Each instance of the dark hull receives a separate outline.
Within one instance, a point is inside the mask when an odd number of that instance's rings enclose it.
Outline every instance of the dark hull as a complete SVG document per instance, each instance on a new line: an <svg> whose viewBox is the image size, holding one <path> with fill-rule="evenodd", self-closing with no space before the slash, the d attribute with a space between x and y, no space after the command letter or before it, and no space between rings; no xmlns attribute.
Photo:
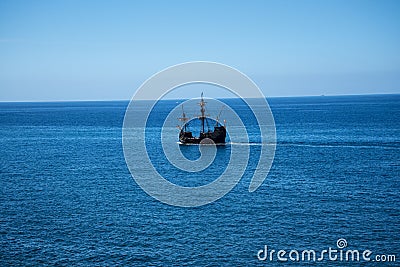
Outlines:
<svg viewBox="0 0 400 267"><path fill-rule="evenodd" d="M214 144L225 144L226 135L226 131L225 127L221 126L214 128L214 132L212 132L200 133L200 137L193 137L191 132L187 132L181 131L180 134L179 139L181 144L200 144L202 140L207 139L207 138L212 140ZM206 140L202 142L202 144L206 144L211 142Z"/></svg>

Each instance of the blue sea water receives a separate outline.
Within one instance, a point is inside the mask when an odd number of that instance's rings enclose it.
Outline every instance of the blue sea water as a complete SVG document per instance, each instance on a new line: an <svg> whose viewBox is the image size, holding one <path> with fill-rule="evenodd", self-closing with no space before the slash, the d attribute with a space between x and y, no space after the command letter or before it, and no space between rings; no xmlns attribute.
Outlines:
<svg viewBox="0 0 400 267"><path fill-rule="evenodd" d="M196 208L183 208L166 205L147 195L133 180L124 160L121 132L127 101L95 102L0 103L0 266L48 265L75 266L97 265L102 266L126 265L131 266L253 266L280 265L275 256L273 261L260 261L256 254L267 245L270 250L296 250L337 248L336 241L340 238L347 239L348 249L371 250L374 254L397 255L396 260L400 262L400 95L366 95L362 96L341 96L274 98L268 99L275 119L277 135L276 155L271 169L263 185L251 194L247 191L260 154L259 131L247 106L235 99L223 100L245 119L248 132L251 158L243 178L231 192L216 202ZM177 102L165 100L159 103L154 114L149 121L146 139L149 154L159 172L165 174L170 181L181 185L196 186L208 183L224 171L231 146L218 148L216 160L205 175L182 172L169 165L158 142L160 123ZM322 262L285 262L290 265L342 266L352 262L330 261L326 259ZM182 147L184 154L189 156L199 154L197 146ZM171 134L178 136L178 130L170 128ZM376 262L362 263L366 266L375 266Z"/></svg>

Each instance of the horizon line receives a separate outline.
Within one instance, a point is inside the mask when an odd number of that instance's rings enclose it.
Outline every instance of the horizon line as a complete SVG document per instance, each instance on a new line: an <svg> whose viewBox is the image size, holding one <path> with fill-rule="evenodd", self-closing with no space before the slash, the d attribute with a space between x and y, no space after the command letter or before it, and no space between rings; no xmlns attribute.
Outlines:
<svg viewBox="0 0 400 267"><path fill-rule="evenodd" d="M131 101L131 99L90 99L86 100L82 99L72 99L70 100L6 100L4 101L0 100L0 103L43 103L64 102L106 102ZM352 94L331 94L309 95L303 95L281 96L266 96L265 99L278 98L290 98L313 97L334 97L357 96L363 96L394 95L400 95L400 91L399 93L374 93ZM160 101L186 100L190 98L167 98L159 100ZM215 99L240 99L240 97L223 97L221 98L212 98ZM141 99L138 101L155 101L158 99ZM252 98L243 98L246 99L254 99Z"/></svg>

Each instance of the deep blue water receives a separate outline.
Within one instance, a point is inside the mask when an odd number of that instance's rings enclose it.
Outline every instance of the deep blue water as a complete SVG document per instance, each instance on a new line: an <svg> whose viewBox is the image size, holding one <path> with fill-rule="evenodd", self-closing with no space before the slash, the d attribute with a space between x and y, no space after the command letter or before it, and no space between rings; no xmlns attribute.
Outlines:
<svg viewBox="0 0 400 267"><path fill-rule="evenodd" d="M259 155L258 132L248 108L239 100L224 100L247 120L252 157L244 176L232 191L216 202L198 208L179 208L160 203L145 193L132 179L124 159L121 134L127 101L96 102L0 103L0 265L80 265L183 266L226 266L281 265L276 260L263 262L257 260L257 252L266 245L271 249L299 250L310 249L320 251L329 247L336 248L336 242L340 237L347 240L349 249L370 250L375 254L395 254L400 262L400 95L272 98L268 100L274 115L277 133L277 150L271 171L261 187L251 194L247 191ZM159 126L165 116L177 103L173 101L163 101L156 107L157 111L149 122L146 139L150 155L158 171L163 173L174 183L193 186L209 183L223 172L230 150L230 145L218 149L217 158L204 175L183 173L167 163L158 143ZM310 264L324 266L343 266L345 262L324 261ZM196 145L182 148L188 156L199 152ZM365 266L373 266L377 263L365 263ZM177 136L179 131L170 131Z"/></svg>

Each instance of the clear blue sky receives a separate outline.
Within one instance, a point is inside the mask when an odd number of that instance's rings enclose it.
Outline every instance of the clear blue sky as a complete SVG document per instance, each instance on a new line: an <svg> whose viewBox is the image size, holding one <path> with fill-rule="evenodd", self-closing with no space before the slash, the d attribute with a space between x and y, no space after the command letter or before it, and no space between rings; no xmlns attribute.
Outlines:
<svg viewBox="0 0 400 267"><path fill-rule="evenodd" d="M369 0L325 1L110 1L13 1L0 1L0 101L77 100L129 99L140 84L153 74L171 65L193 60L214 61L230 65L247 74L259 85L267 96L314 95L380 93L400 93L400 1Z"/></svg>

